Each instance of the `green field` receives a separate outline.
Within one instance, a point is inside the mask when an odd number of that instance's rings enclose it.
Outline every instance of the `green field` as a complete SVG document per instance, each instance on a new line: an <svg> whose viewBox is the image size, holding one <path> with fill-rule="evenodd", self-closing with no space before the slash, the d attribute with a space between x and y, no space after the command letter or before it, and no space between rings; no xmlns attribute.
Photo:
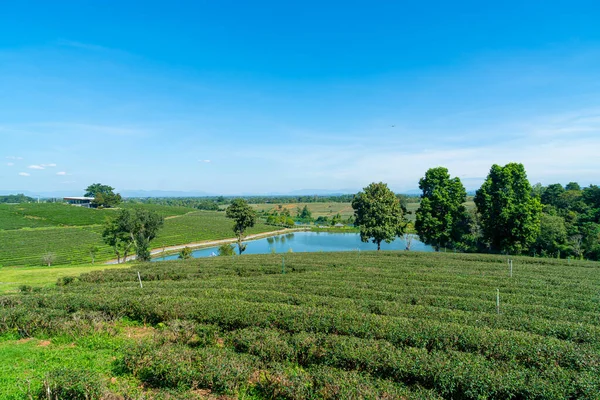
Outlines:
<svg viewBox="0 0 600 400"><path fill-rule="evenodd" d="M330 217L334 216L338 213L345 218L352 216L354 212L350 203L343 203L332 202L328 203L295 203L273 204L261 203L263 204L250 204L251 207L258 211L273 212L273 211L280 212L284 209L288 210L293 217L297 214L297 208L307 206L315 219L321 216L325 216Z"/></svg>
<svg viewBox="0 0 600 400"><path fill-rule="evenodd" d="M254 255L156 263L87 274L70 284L0 297L0 360L11 360L3 368L0 398L17 399L39 389L47 372L59 367L80 369L81 374L61 383L63 388L82 381L134 399L171 394L176 398L200 398L208 393L248 399L452 398L459 399L597 399L600 388L600 268L599 263L515 257L512 278L504 256L403 252L344 252L340 253L296 253L283 255ZM143 289L137 281L137 270L142 274ZM499 311L495 300L499 290ZM30 343L21 339L35 337Z"/></svg>
<svg viewBox="0 0 600 400"><path fill-rule="evenodd" d="M26 266L41 265L43 256L49 252L55 255L54 265L91 263L92 259L88 249L95 244L99 249L96 260L104 261L116 258L111 248L104 244L101 237L102 225L107 218L115 215L117 209L98 210L71 206L63 204L41 204L0 205L0 266ZM233 236L232 228L233 222L225 217L224 212L198 211L189 208L153 205L124 204L124 207L131 208L140 207L154 211L165 217L165 223L158 236L150 245L154 249L195 242L228 238ZM259 222L255 227L249 230L250 234L271 231L277 229Z"/></svg>
<svg viewBox="0 0 600 400"><path fill-rule="evenodd" d="M278 204L268 204L264 203L260 204L250 204L255 210L269 213L270 212L281 212L282 209L287 209L293 217L295 216L298 208L308 207L312 214L312 217L316 219L321 216L332 217L339 213L345 219L354 215L354 211L350 203L336 203L338 202L320 203L316 202L314 203L300 203ZM405 206L410 213L408 216L409 221L414 222L415 218L415 213L419 206L419 203L409 203ZM473 201L470 201L464 204L468 210L474 209L475 205Z"/></svg>

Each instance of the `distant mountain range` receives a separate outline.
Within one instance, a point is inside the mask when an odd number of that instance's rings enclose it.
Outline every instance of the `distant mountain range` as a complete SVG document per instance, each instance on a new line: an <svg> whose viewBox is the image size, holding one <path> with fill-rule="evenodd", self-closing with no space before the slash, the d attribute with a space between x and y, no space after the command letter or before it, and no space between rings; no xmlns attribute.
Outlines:
<svg viewBox="0 0 600 400"><path fill-rule="evenodd" d="M125 198L169 197L208 197L219 196L222 194L199 191L174 191L152 190L123 190L118 192ZM338 189L334 190L322 189L301 189L288 192L270 192L261 194L253 193L242 193L235 195L224 195L225 197L244 196L309 196L313 195L322 196L331 196L349 194L355 194L362 189ZM44 191L36 192L25 190L0 190L0 195L20 194L21 193L27 196L35 198L60 198L72 196L82 196L84 192L70 191ZM399 192L402 194L413 196L422 194L420 189L412 189ZM468 195L474 195L476 190L467 190Z"/></svg>

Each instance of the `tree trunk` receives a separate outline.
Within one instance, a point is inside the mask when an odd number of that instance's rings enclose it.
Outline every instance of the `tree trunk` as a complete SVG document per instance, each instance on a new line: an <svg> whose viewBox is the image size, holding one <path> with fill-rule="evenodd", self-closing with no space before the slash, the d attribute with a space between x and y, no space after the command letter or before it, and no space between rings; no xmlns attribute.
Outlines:
<svg viewBox="0 0 600 400"><path fill-rule="evenodd" d="M380 251L381 242L379 240L377 243L377 250Z"/></svg>

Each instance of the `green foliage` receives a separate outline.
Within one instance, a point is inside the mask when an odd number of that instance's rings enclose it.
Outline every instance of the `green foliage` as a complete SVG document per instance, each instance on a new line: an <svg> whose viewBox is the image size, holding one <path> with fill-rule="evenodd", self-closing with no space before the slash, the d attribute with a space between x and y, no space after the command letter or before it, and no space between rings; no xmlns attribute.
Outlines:
<svg viewBox="0 0 600 400"><path fill-rule="evenodd" d="M474 200L480 215L483 238L489 245L492 251L507 252L517 254L527 251L535 241L538 235L542 208L540 200L531 196L531 187L527 179L526 173L522 164L510 163L505 166L493 165L485 182L477 192Z"/></svg>
<svg viewBox="0 0 600 400"><path fill-rule="evenodd" d="M48 252L43 255L41 260L43 265L50 267L55 261L56 260L56 256L55 254L51 252Z"/></svg>
<svg viewBox="0 0 600 400"><path fill-rule="evenodd" d="M184 259L184 260L192 258L192 249L186 246L179 252L178 258L180 259Z"/></svg>
<svg viewBox="0 0 600 400"><path fill-rule="evenodd" d="M250 207L244 199L234 199L226 211L226 217L234 220L234 225L233 230L237 238L238 249L240 256L247 246L242 242L246 234L247 229L253 227L257 220L256 212Z"/></svg>
<svg viewBox="0 0 600 400"><path fill-rule="evenodd" d="M564 219L558 216L553 216L545 214L542 214L540 224L540 232L533 247L537 254L560 257L561 252L565 252L567 248L567 231L565 226Z"/></svg>
<svg viewBox="0 0 600 400"><path fill-rule="evenodd" d="M0 204L0 230L9 230L27 228L74 226L82 226L102 224L107 217L114 215L113 210L100 210L81 207L74 207L66 204L52 203L28 203L26 204L12 205Z"/></svg>
<svg viewBox="0 0 600 400"><path fill-rule="evenodd" d="M47 374L42 386L36 391L34 398L39 400L56 399L83 400L97 400L101 399L104 391L104 385L102 381L95 373L84 370L74 370L63 368L54 370Z"/></svg>
<svg viewBox="0 0 600 400"><path fill-rule="evenodd" d="M233 245L226 243L224 243L218 247L218 255L221 256L232 256L235 254L234 247Z"/></svg>
<svg viewBox="0 0 600 400"><path fill-rule="evenodd" d="M562 185L558 184L551 184L545 188L543 193L541 196L541 200L542 204L552 205L556 207L559 206L559 200L561 196L565 191Z"/></svg>
<svg viewBox="0 0 600 400"><path fill-rule="evenodd" d="M307 223L307 222L311 222L313 220L312 215L312 213L308 207L309 206L305 204L303 208L298 210L297 220L301 221Z"/></svg>
<svg viewBox="0 0 600 400"><path fill-rule="evenodd" d="M24 195L25 194L18 194L14 195L4 195L0 196L0 203L8 203L12 204L23 203L31 203L35 201L35 199Z"/></svg>
<svg viewBox="0 0 600 400"><path fill-rule="evenodd" d="M114 194L114 188L107 185L103 185L99 183L95 183L87 187L86 190L85 197L95 197L91 204L97 207L112 207L116 206L121 203L122 199L120 194Z"/></svg>
<svg viewBox="0 0 600 400"><path fill-rule="evenodd" d="M422 191L420 206L416 212L415 228L421 240L425 243L431 245L438 251L441 247L454 248L468 231L468 218L466 209L463 204L466 200L466 191L458 177L451 179L447 169L443 167L430 168L419 182L419 187Z"/></svg>
<svg viewBox="0 0 600 400"><path fill-rule="evenodd" d="M355 196L352 203L356 218L355 225L359 227L361 240L366 243L371 239L373 243L377 244L379 251L382 241L389 243L394 240L394 238L403 234L407 224L405 216L406 210L400 203L398 199L385 183L372 183Z"/></svg>
<svg viewBox="0 0 600 400"><path fill-rule="evenodd" d="M137 208L133 210L123 209L115 219L107 222L103 232L103 237L106 243L114 248L116 256L120 257L122 250L124 259L126 260L129 249L134 248L139 261L150 261L151 257L149 247L150 242L155 238L159 230L164 224L164 218L152 211Z"/></svg>
<svg viewBox="0 0 600 400"><path fill-rule="evenodd" d="M114 347L108 355L117 357L112 370L100 366L105 378L132 379L136 387L152 388L152 393L187 399L198 389L210 389L213 394L236 397L314 399L361 398L445 398L478 399L484 398L595 399L600 389L600 325L597 318L600 271L596 263L514 256L514 277L509 276L505 256L402 252L362 252L358 260L355 253L294 253L285 255L286 274L281 274L281 255L251 255L235 260L220 257L140 265L132 269L109 270L82 275L76 284L0 297L0 335L67 337L66 343L100 329L109 329L113 320L125 317L130 322L155 326L154 334L144 339L130 338L130 345ZM145 283L143 295L136 289L138 269ZM500 288L501 314L496 314L495 289ZM85 346L78 342L76 347L65 346L65 351L81 351ZM98 337L95 342L103 346L107 339ZM9 364L25 362L22 356ZM88 381L74 376L72 382ZM103 382L97 375L89 380Z"/></svg>

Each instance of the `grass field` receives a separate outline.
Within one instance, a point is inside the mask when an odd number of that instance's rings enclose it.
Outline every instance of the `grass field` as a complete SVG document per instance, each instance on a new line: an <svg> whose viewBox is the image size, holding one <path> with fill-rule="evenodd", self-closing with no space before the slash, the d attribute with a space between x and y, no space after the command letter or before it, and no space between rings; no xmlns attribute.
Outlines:
<svg viewBox="0 0 600 400"><path fill-rule="evenodd" d="M340 203L333 202L329 203L303 203L277 204L251 204L252 207L258 211L270 212L274 211L281 212L279 208L288 210L293 217L297 214L297 209L307 206L315 219L321 216L332 217L339 213L343 218L347 218L353 216L354 212L350 203ZM407 216L410 222L414 222L415 218L415 213L419 206L419 203L408 203L406 207L410 214ZM470 201L464 204L469 210L475 208L474 202Z"/></svg>
<svg viewBox="0 0 600 400"><path fill-rule="evenodd" d="M85 264L83 265L66 265L49 267L26 267L4 268L0 269L0 293L16 292L21 286L26 285L40 287L54 286L60 277L70 276L75 277L83 273L107 269L130 268L129 264L110 265L100 264Z"/></svg>
<svg viewBox="0 0 600 400"><path fill-rule="evenodd" d="M599 263L514 257L514 276L510 277L505 256L402 252L295 253L283 255L263 255L164 262L90 273L67 285L0 297L0 360L12 360L3 367L0 398L17 399L40 390L45 376L64 390L83 382L89 387L133 398L200 398L209 394L251 399L449 398L462 399L597 399L600 392L600 268ZM59 367L80 371L63 380ZM137 283L139 269L145 287ZM501 299L497 310L496 295Z"/></svg>
<svg viewBox="0 0 600 400"><path fill-rule="evenodd" d="M99 249L95 259L100 262L116 258L111 248L104 244L101 237L102 225L108 217L114 216L118 210L100 210L75 207L63 204L41 204L0 205L0 266L36 266L42 264L42 257L51 252L55 257L53 264L57 265L91 263L90 247L96 245ZM123 204L127 208L142 207L156 212L165 217L165 223L158 236L151 244L151 248L157 248L206 240L213 240L234 237L232 230L233 222L225 217L224 212L198 211L189 208L151 205ZM277 229L259 222L249 233L259 233Z"/></svg>
<svg viewBox="0 0 600 400"><path fill-rule="evenodd" d="M280 210L287 209L293 217L297 214L297 208L307 206L315 219L322 216L332 217L339 213L345 218L353 215L353 210L350 203L340 203L333 202L329 203L300 203L278 204L251 204L249 205L258 211L264 211L268 212L275 211L280 212Z"/></svg>

